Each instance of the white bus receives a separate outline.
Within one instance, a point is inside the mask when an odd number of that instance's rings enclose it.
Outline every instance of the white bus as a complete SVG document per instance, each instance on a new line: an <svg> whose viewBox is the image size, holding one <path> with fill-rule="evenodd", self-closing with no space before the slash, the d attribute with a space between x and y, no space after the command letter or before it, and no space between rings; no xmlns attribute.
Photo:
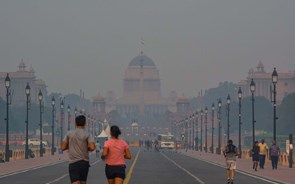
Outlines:
<svg viewBox="0 0 295 184"><path fill-rule="evenodd" d="M173 135L169 133L167 134L158 134L157 138L158 146L159 149L175 149L175 140Z"/></svg>

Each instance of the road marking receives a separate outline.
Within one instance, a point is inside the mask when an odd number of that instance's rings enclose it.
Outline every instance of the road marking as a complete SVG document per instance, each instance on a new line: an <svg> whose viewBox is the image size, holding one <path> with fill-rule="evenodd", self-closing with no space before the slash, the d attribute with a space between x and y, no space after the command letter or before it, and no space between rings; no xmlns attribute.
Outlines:
<svg viewBox="0 0 295 184"><path fill-rule="evenodd" d="M258 176L248 172L237 169L236 168L236 172L241 173L239 174L243 174L250 177L257 179L273 184L289 184L284 182L282 181L278 181L274 179L270 180L262 177L263 176ZM190 155L187 155L183 154L183 155L199 160L210 164L224 168L226 168L226 166L220 164L205 160L203 160L199 158L194 157Z"/></svg>
<svg viewBox="0 0 295 184"><path fill-rule="evenodd" d="M44 168L50 166L56 165L67 161L59 161L57 162L56 162L48 164L38 166L32 167L25 169L20 170L8 173L5 173L0 176L0 179L3 178L14 175L23 173L34 170Z"/></svg>
<svg viewBox="0 0 295 184"><path fill-rule="evenodd" d="M51 184L56 182L68 176L70 174L64 174L64 175L56 179L46 183L47 184Z"/></svg>
<svg viewBox="0 0 295 184"><path fill-rule="evenodd" d="M197 181L201 184L205 184L205 182L198 178L198 177L194 175L190 172L184 168L182 167L174 161L172 160L164 154L162 153L161 153L164 157L175 165L179 168L185 172L189 175L191 176Z"/></svg>
<svg viewBox="0 0 295 184"><path fill-rule="evenodd" d="M46 183L47 184L51 184L59 181L68 176L70 174L66 173L68 174L65 174L60 177ZM98 160L93 163L89 165L93 166L99 163L101 160Z"/></svg>
<svg viewBox="0 0 295 184"><path fill-rule="evenodd" d="M123 184L128 184L131 178L132 173L134 168L139 156L140 151L139 149L132 164L128 172L127 176L124 181Z"/></svg>
<svg viewBox="0 0 295 184"><path fill-rule="evenodd" d="M93 166L100 162L102 160L97 160L97 161L89 165Z"/></svg>

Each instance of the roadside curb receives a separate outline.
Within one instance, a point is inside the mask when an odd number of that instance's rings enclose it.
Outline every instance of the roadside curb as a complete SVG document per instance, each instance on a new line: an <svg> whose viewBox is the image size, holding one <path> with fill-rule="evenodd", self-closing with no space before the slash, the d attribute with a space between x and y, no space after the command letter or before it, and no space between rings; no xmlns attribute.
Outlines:
<svg viewBox="0 0 295 184"><path fill-rule="evenodd" d="M248 175L254 177L258 179L262 179L274 182L278 184L289 184L289 183L279 180L272 178L267 178L258 174L251 173L251 172L239 169L237 169L235 170L239 173ZM186 156L202 161L210 164L218 166L224 168L226 168L226 166L219 163L218 163L211 161L210 161L196 157L195 157L192 155L186 154L182 152L177 152L179 153Z"/></svg>

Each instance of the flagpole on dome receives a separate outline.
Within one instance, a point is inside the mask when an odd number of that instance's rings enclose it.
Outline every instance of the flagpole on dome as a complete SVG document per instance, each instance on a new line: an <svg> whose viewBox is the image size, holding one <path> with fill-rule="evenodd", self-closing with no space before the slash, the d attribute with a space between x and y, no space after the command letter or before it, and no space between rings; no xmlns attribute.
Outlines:
<svg viewBox="0 0 295 184"><path fill-rule="evenodd" d="M144 52L143 53L144 47L144 41L143 37L141 37L140 42L141 46L140 51L141 56L142 56Z"/></svg>

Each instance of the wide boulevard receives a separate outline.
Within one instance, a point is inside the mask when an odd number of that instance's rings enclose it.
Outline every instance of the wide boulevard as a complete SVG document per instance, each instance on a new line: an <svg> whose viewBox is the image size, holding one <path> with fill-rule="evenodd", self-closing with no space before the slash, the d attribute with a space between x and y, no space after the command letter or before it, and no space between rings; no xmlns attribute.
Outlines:
<svg viewBox="0 0 295 184"><path fill-rule="evenodd" d="M127 162L127 177L124 184L187 184L206 183L213 184L226 183L225 176L225 168L221 166L187 156L183 154L170 151L158 152L152 150L148 151L144 149L133 149L132 152L133 159ZM57 164L25 170L8 175L0 177L0 184L61 184L70 183L68 172L68 162L63 162ZM104 172L104 162L92 155L91 158L91 164L88 181L89 184L107 183ZM253 184L251 183L267 184L271 183L275 184L277 182L270 181L256 177L246 173L237 172L235 179L235 183L244 184Z"/></svg>

